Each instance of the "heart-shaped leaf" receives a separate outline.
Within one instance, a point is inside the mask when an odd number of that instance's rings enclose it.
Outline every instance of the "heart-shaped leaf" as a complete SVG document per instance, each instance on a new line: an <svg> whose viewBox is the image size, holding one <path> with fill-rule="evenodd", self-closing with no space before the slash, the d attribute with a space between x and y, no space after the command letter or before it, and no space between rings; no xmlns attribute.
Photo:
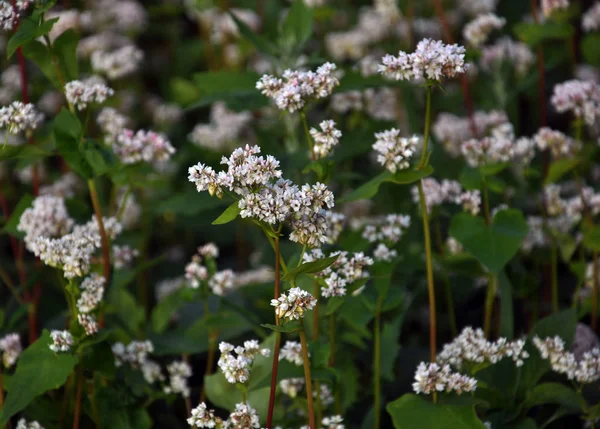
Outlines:
<svg viewBox="0 0 600 429"><path fill-rule="evenodd" d="M528 230L528 226L520 210L510 209L498 212L494 218L491 225L487 225L482 217L475 217L465 213L461 213L453 217L450 229L450 235L454 237L492 273L498 274L519 249L522 241Z"/></svg>
<svg viewBox="0 0 600 429"><path fill-rule="evenodd" d="M228 223L236 219L239 214L240 214L241 210L239 206L237 201L236 201L230 205L218 218L213 221L212 225L219 225Z"/></svg>

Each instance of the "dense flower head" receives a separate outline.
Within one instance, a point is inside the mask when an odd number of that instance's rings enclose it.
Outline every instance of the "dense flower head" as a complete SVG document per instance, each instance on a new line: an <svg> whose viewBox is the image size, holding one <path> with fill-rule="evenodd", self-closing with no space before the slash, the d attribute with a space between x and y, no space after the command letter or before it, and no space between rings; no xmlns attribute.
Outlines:
<svg viewBox="0 0 600 429"><path fill-rule="evenodd" d="M547 127L541 127L533 138L534 141L540 151L549 149L553 158L557 159L576 156L581 146L581 143L576 141L570 137L559 131L553 130Z"/></svg>
<svg viewBox="0 0 600 429"><path fill-rule="evenodd" d="M183 361L173 361L167 367L167 371L169 375L169 384L163 389L166 394L181 394L184 398L188 398L190 395L190 389L188 385L188 380L192 375L192 369L190 365Z"/></svg>
<svg viewBox="0 0 600 429"><path fill-rule="evenodd" d="M335 128L336 124L333 120L324 120L319 125L320 131L315 128L310 128L310 134L314 142L313 150L316 158L321 159L329 155L333 150L335 146L339 145L339 140L342 135L341 131Z"/></svg>
<svg viewBox="0 0 600 429"><path fill-rule="evenodd" d="M216 272L208 281L208 285L210 289L215 295L219 296L223 296L229 291L233 290L236 286L235 279L235 273L230 269L220 271Z"/></svg>
<svg viewBox="0 0 600 429"><path fill-rule="evenodd" d="M97 122L101 130L105 134L105 143L111 144L116 141L117 137L130 125L130 119L125 116L112 107L104 107L97 116Z"/></svg>
<svg viewBox="0 0 600 429"><path fill-rule="evenodd" d="M460 395L465 392L473 392L476 388L477 384L477 380L458 373L452 372L448 364L441 366L435 363L429 363L421 362L418 367L415 373L415 380L413 387L414 392L418 394L430 394L438 392L454 392Z"/></svg>
<svg viewBox="0 0 600 429"><path fill-rule="evenodd" d="M600 379L600 348L596 347L589 351L584 352L581 359L577 359L573 353L566 350L564 341L559 336L543 338L535 336L533 342L543 358L549 360L552 370L560 374L565 374L569 380L573 380L581 384L594 383Z"/></svg>
<svg viewBox="0 0 600 429"><path fill-rule="evenodd" d="M223 423L222 419L214 415L214 410L208 408L206 404L203 402L198 405L198 406L191 410L191 416L187 419L187 423L193 428L211 428L220 429L223 427Z"/></svg>
<svg viewBox="0 0 600 429"><path fill-rule="evenodd" d="M303 364L302 348L300 343L295 341L286 341L283 347L281 348L279 356L279 360L286 360L298 366L302 366Z"/></svg>
<svg viewBox="0 0 600 429"><path fill-rule="evenodd" d="M39 237L57 238L67 234L74 227L74 221L69 215L63 198L49 195L37 197L33 202L31 207L26 209L22 214L16 229L25 234L24 241L28 250L33 251L35 242Z"/></svg>
<svg viewBox="0 0 600 429"><path fill-rule="evenodd" d="M471 139L465 142L461 147L461 151L467 162L472 167L479 167L488 164L507 162L513 158L514 134L512 125L509 122L492 129L490 136L479 139Z"/></svg>
<svg viewBox="0 0 600 429"><path fill-rule="evenodd" d="M223 342L219 343L219 348L221 355L217 363L222 372L229 383L245 383L249 380L250 374L250 369L256 357L260 355L267 357L270 355L270 350L265 348L261 349L257 340L244 341L244 345L236 347L229 343Z"/></svg>
<svg viewBox="0 0 600 429"><path fill-rule="evenodd" d="M324 417L322 420L323 429L345 429L345 425L343 425L343 417L340 415L333 415L335 416Z"/></svg>
<svg viewBox="0 0 600 429"><path fill-rule="evenodd" d="M7 32L12 31L18 19L18 13L8 1L4 1L0 3L0 29Z"/></svg>
<svg viewBox="0 0 600 429"><path fill-rule="evenodd" d="M558 113L571 112L577 119L583 119L587 125L593 126L600 115L600 86L594 82L590 81L571 80L555 85L553 89L553 94L550 101Z"/></svg>
<svg viewBox="0 0 600 429"><path fill-rule="evenodd" d="M65 86L65 94L68 102L79 110L83 110L87 108L89 104L103 104L110 96L114 95L114 90L102 83L97 81L97 79L88 79L83 81L77 80L69 82Z"/></svg>
<svg viewBox="0 0 600 429"><path fill-rule="evenodd" d="M346 217L343 213L338 213L331 210L325 210L321 212L324 216L327 227L325 234L327 244L334 244L338 239L343 231L345 225Z"/></svg>
<svg viewBox="0 0 600 429"><path fill-rule="evenodd" d="M138 69L144 57L143 51L132 45L126 45L114 51L107 52L99 50L92 53L91 58L91 64L94 71L95 72L105 75L110 79L118 79L135 73Z"/></svg>
<svg viewBox="0 0 600 429"><path fill-rule="evenodd" d="M582 17L582 26L583 30L587 32L596 31L600 29L600 2L595 2L592 7L585 12Z"/></svg>
<svg viewBox="0 0 600 429"><path fill-rule="evenodd" d="M96 319L94 315L80 313L77 317L78 322L81 327L83 327L85 334L88 336L94 335L98 332L99 326Z"/></svg>
<svg viewBox="0 0 600 429"><path fill-rule="evenodd" d="M112 252L114 264L115 269L121 269L130 267L135 258L139 257L139 252L138 250L127 245L112 245Z"/></svg>
<svg viewBox="0 0 600 429"><path fill-rule="evenodd" d="M483 70L490 71L499 69L504 64L509 64L514 67L517 74L523 76L535 61L535 57L529 46L524 43L515 41L508 37L502 37L493 44L484 46L481 50L480 65Z"/></svg>
<svg viewBox="0 0 600 429"><path fill-rule="evenodd" d="M296 377L292 378L282 379L279 383L280 388L283 393L291 398L296 398L298 394L305 386L305 382L304 378L300 377Z"/></svg>
<svg viewBox="0 0 600 429"><path fill-rule="evenodd" d="M376 219L372 219L365 227L361 236L372 243L381 242L385 242L389 244L395 244L401 239L404 233L411 225L411 219L410 215L398 214L389 214L382 218Z"/></svg>
<svg viewBox="0 0 600 429"><path fill-rule="evenodd" d="M288 69L284 71L281 79L270 75L263 75L257 83L256 87L261 93L274 100L278 108L282 110L287 110L291 113L303 109L306 103L311 100L324 98L330 95L335 87L339 84L339 79L333 74L336 69L336 65L332 63L326 63L317 68L316 72L310 71L295 71Z"/></svg>
<svg viewBox="0 0 600 429"><path fill-rule="evenodd" d="M311 294L297 287L294 287L287 291L287 294L283 294L277 299L271 299L271 306L275 307L277 317L289 321L298 320L304 317L306 311L313 309L317 301Z"/></svg>
<svg viewBox="0 0 600 429"><path fill-rule="evenodd" d="M235 405L235 410L230 414L229 418L226 423L227 428L232 429L245 429L260 428L259 416L256 410L247 404L243 403L239 403Z"/></svg>
<svg viewBox="0 0 600 429"><path fill-rule="evenodd" d="M35 421L26 422L28 421L22 417L18 422L16 428L17 429L44 429L44 428L39 422Z"/></svg>
<svg viewBox="0 0 600 429"><path fill-rule="evenodd" d="M248 133L253 117L251 113L247 111L237 113L229 110L224 102L217 102L212 105L209 124L202 123L196 125L188 137L191 142L199 146L219 152L230 150L236 146Z"/></svg>
<svg viewBox="0 0 600 429"><path fill-rule="evenodd" d="M509 341L505 338L500 338L495 341L486 340L483 330L470 327L466 327L454 341L448 344L444 345L442 352L438 355L438 362L442 365L449 365L460 370L465 363L479 363L488 362L493 364L505 358L510 358L515 362L516 366L522 366L524 359L529 357L528 353L524 350L525 342L522 340Z"/></svg>
<svg viewBox="0 0 600 429"><path fill-rule="evenodd" d="M139 130L136 132L124 128L113 143L113 149L115 153L121 160L125 164L133 164L142 161L149 162L164 161L169 160L176 151L165 135L153 131Z"/></svg>
<svg viewBox="0 0 600 429"><path fill-rule="evenodd" d="M462 187L459 182L445 179L440 182L433 178L429 177L423 180L423 188L427 210L429 213L435 207L444 203L448 203L462 205L463 210L471 212L475 211L475 204L480 201L479 195L475 192L463 191ZM419 194L418 187L414 186L411 190L413 200L417 205L419 202Z"/></svg>
<svg viewBox="0 0 600 429"><path fill-rule="evenodd" d="M13 366L17 361L22 351L22 347L19 334L17 333L9 333L0 339L0 350L3 364L5 368L9 368Z"/></svg>
<svg viewBox="0 0 600 429"><path fill-rule="evenodd" d="M202 282L208 279L208 271L206 267L202 264L202 258L198 255L194 255L191 262L188 263L185 268L185 277L189 286L195 289L199 287Z"/></svg>
<svg viewBox="0 0 600 429"><path fill-rule="evenodd" d="M43 115L37 111L36 107L32 103L26 104L20 101L13 101L10 105L1 107L0 110L0 129L5 129L10 133L15 135L23 132L32 131L39 127L43 119Z"/></svg>
<svg viewBox="0 0 600 429"><path fill-rule="evenodd" d="M375 133L376 142L372 145L377 154L377 161L385 167L390 173L395 173L400 170L407 169L410 165L410 160L414 154L420 142L420 138L415 135L411 137L401 137L399 129L394 128L378 133Z"/></svg>
<svg viewBox="0 0 600 429"><path fill-rule="evenodd" d="M569 6L569 0L541 0L542 12L545 17L549 17L556 11L567 9Z"/></svg>
<svg viewBox="0 0 600 429"><path fill-rule="evenodd" d="M395 80L415 80L424 79L440 81L444 78L451 78L466 72L468 67L464 60L465 48L456 44L452 45L447 45L440 41L436 41L429 39L423 39L418 44L414 53L408 54L404 52L400 51L397 57L388 54L382 58L382 63L379 67L379 72L386 76Z"/></svg>
<svg viewBox="0 0 600 429"><path fill-rule="evenodd" d="M480 46L486 42L490 33L494 30L498 30L504 27L506 20L492 13L480 15L465 25L463 29L463 35L468 44L476 48Z"/></svg>
<svg viewBox="0 0 600 429"><path fill-rule="evenodd" d="M113 344L112 351L115 358L115 365L119 367L126 363L135 368L138 368L144 365L148 360L148 355L154 351L154 347L151 341L148 340L144 341L132 341L127 346L120 342Z"/></svg>
<svg viewBox="0 0 600 429"><path fill-rule="evenodd" d="M49 346L50 350L56 353L66 352L70 351L74 341L72 336L70 332L66 331L53 330L50 334L52 342Z"/></svg>
<svg viewBox="0 0 600 429"><path fill-rule="evenodd" d="M77 308L80 313L89 313L93 311L97 308L103 297L106 279L102 276L96 273L94 273L87 277L83 280L80 286L81 294L77 302Z"/></svg>

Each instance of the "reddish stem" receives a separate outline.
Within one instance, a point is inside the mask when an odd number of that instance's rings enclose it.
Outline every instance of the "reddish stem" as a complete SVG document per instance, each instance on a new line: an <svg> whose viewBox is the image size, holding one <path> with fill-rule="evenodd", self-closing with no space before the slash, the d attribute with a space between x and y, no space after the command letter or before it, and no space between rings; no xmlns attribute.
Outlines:
<svg viewBox="0 0 600 429"><path fill-rule="evenodd" d="M75 401L75 406L73 424L73 429L79 429L80 418L81 402L83 382L84 380L83 373L81 365L80 365L78 370L76 394Z"/></svg>

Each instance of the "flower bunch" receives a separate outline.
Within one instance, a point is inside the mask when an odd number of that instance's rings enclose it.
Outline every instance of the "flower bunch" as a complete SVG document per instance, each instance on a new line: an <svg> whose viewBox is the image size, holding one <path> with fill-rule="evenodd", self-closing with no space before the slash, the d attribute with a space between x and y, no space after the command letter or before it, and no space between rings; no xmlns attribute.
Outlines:
<svg viewBox="0 0 600 429"><path fill-rule="evenodd" d="M415 381L412 386L415 393L420 394L432 394L438 392L454 392L460 395L465 392L474 392L477 386L477 380L458 373L452 372L448 364L441 366L435 363L429 363L421 362L418 366L415 375Z"/></svg>
<svg viewBox="0 0 600 429"><path fill-rule="evenodd" d="M100 104L104 103L108 97L114 95L114 90L105 85L103 82L98 82L98 79L91 78L83 81L76 80L69 82L65 85L65 94L68 102L79 110L82 110L86 109L88 105L93 103Z"/></svg>
<svg viewBox="0 0 600 429"><path fill-rule="evenodd" d="M314 141L314 145L313 149L316 157L316 159L322 159L329 155L339 143L339 140L342 135L341 131L335 128L336 124L333 120L324 120L319 125L320 131L314 128L310 128L310 134Z"/></svg>
<svg viewBox="0 0 600 429"><path fill-rule="evenodd" d="M39 113L33 104L25 104L19 101L15 101L10 104L11 105L0 107L0 129L6 129L11 134L15 135L20 133L33 131L39 127L43 119L43 115Z"/></svg>
<svg viewBox="0 0 600 429"><path fill-rule="evenodd" d="M19 334L15 333L11 333L6 335L0 339L0 352L2 352L2 362L5 368L9 368L13 366L17 361L22 351L22 347Z"/></svg>
<svg viewBox="0 0 600 429"><path fill-rule="evenodd" d="M121 160L125 164L133 164L142 161L147 162L168 161L175 152L175 149L165 135L151 131L139 130L136 132L124 128L113 143L113 149L115 153Z"/></svg>
<svg viewBox="0 0 600 429"><path fill-rule="evenodd" d="M468 43L475 48L477 48L486 42L490 34L494 30L498 30L503 28L506 22L506 20L492 13L480 15L465 25L463 29L463 36Z"/></svg>
<svg viewBox="0 0 600 429"><path fill-rule="evenodd" d="M558 113L571 112L577 120L582 120L588 125L593 126L596 122L600 113L600 86L592 81L569 80L560 84L555 85L553 89L553 94L550 101Z"/></svg>
<svg viewBox="0 0 600 429"><path fill-rule="evenodd" d="M303 318L307 310L311 310L315 307L317 300L309 293L297 287L294 287L287 291L287 294L283 294L277 299L271 299L271 306L275 307L277 317L289 321L298 320Z"/></svg>
<svg viewBox="0 0 600 429"><path fill-rule="evenodd" d="M400 170L407 169L410 165L410 160L415 153L420 142L420 138L415 135L408 138L400 136L400 130L394 128L381 132L375 134L376 141L373 145L373 149L377 152L377 161L393 174Z"/></svg>
<svg viewBox="0 0 600 429"><path fill-rule="evenodd" d="M70 332L66 331L53 330L50 334L52 342L49 346L50 350L56 353L66 352L70 351L74 341L73 337Z"/></svg>
<svg viewBox="0 0 600 429"><path fill-rule="evenodd" d="M271 354L269 349L261 349L257 340L244 341L244 345L236 347L229 343L223 342L219 343L219 348L221 355L217 363L222 372L229 383L245 383L249 380L250 374L250 369L256 357L260 355L267 357Z"/></svg>
<svg viewBox="0 0 600 429"><path fill-rule="evenodd" d="M543 358L549 360L552 370L560 374L565 374L569 380L573 380L581 384L593 383L600 379L600 348L596 347L589 351L585 352L579 361L572 352L565 350L565 342L558 336L545 338L543 339L535 335L533 342Z"/></svg>

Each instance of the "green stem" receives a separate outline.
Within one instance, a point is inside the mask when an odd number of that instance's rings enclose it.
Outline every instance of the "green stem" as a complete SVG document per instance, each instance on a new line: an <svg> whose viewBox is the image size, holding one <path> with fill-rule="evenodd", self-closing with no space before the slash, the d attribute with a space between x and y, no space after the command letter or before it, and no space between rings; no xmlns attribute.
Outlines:
<svg viewBox="0 0 600 429"><path fill-rule="evenodd" d="M314 161L316 160L316 155L314 149L314 144L311 137L304 109L300 111L300 113L303 126L306 136L308 144L311 154L311 160Z"/></svg>
<svg viewBox="0 0 600 429"><path fill-rule="evenodd" d="M329 367L334 367L335 363L335 336L336 332L335 321L335 315L336 314L332 313L329 318L330 323L329 324L329 338L330 348Z"/></svg>
<svg viewBox="0 0 600 429"><path fill-rule="evenodd" d="M484 208L484 213L486 224L490 224L491 222L489 196L487 179L484 173L483 175L483 186Z"/></svg>
<svg viewBox="0 0 600 429"><path fill-rule="evenodd" d="M455 337L458 335L457 329L456 318L454 307L453 300L452 290L448 275L445 272L443 276L444 282L444 287L447 309L448 315L452 336Z"/></svg>
<svg viewBox="0 0 600 429"><path fill-rule="evenodd" d="M594 282L592 290L592 311L591 326L594 331L597 329L598 309L599 283L600 280L598 270L599 270L598 263L598 252L594 250L593 255L593 282Z"/></svg>
<svg viewBox="0 0 600 429"><path fill-rule="evenodd" d="M117 213L117 220L120 222L124 214L125 209L126 207L127 201L132 190L132 185L128 186L121 200L121 203Z"/></svg>
<svg viewBox="0 0 600 429"><path fill-rule="evenodd" d="M110 246L108 237L104 225L102 213L95 185L94 179L88 179L88 185L89 191L97 223L99 227L99 231L101 238L103 258L103 275L106 282L106 286L108 286L110 282Z"/></svg>
<svg viewBox="0 0 600 429"><path fill-rule="evenodd" d="M277 377L279 361L279 355L281 344L281 332L277 331L276 334L276 340L273 355L269 400L268 410L266 424L267 429L271 429L275 403L275 399L277 383ZM274 299L278 299L280 294L280 265L281 260L279 236L278 234L273 240L273 246L275 253L275 274ZM275 321L276 325L280 325L280 321L276 311L275 313Z"/></svg>
<svg viewBox="0 0 600 429"><path fill-rule="evenodd" d="M320 288L319 284L316 279L313 282L313 295L317 300L316 304L313 310L313 333L312 338L316 341L319 337L319 310L320 292Z"/></svg>
<svg viewBox="0 0 600 429"><path fill-rule="evenodd" d="M419 164L418 169L422 169L427 166L428 160L428 145L430 128L431 120L431 107L432 89L432 85L428 83L427 87L426 100L426 110L425 125L423 141L423 147Z"/></svg>
<svg viewBox="0 0 600 429"><path fill-rule="evenodd" d="M314 410L313 395L312 382L311 377L310 362L308 352L308 348L306 336L303 325L300 331L300 337L302 350L303 360L304 373L306 386L306 390L308 406L309 428L312 429L316 429L315 414Z"/></svg>
<svg viewBox="0 0 600 429"><path fill-rule="evenodd" d="M380 296L377 301L374 329L374 359L373 363L374 379L374 429L379 429L381 425L381 317L382 297Z"/></svg>
<svg viewBox="0 0 600 429"><path fill-rule="evenodd" d="M489 338L491 330L491 324L493 309L493 305L495 300L496 292L496 280L497 282L496 276L490 273L489 276L487 291L485 304L484 327L484 333L487 339Z"/></svg>
<svg viewBox="0 0 600 429"><path fill-rule="evenodd" d="M558 312L559 308L558 289L558 254L556 240L553 239L551 247L551 270L552 276L551 280L552 300L552 306L553 312Z"/></svg>
<svg viewBox="0 0 600 429"><path fill-rule="evenodd" d="M80 421L81 402L83 383L84 379L83 370L82 364L79 363L77 373L77 384L75 398L75 409L73 423L73 429L78 429Z"/></svg>

